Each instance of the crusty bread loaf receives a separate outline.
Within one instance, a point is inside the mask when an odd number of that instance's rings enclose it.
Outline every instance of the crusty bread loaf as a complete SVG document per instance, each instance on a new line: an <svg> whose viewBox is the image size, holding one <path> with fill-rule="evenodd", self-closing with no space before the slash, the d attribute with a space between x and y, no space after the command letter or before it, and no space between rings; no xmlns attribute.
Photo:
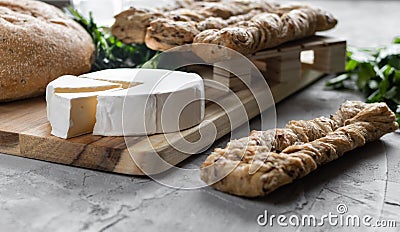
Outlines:
<svg viewBox="0 0 400 232"><path fill-rule="evenodd" d="M43 2L30 0L0 0L0 102L10 101L27 98L43 94L48 83L59 76L67 74L77 75L90 71L94 49L91 37L79 24L70 19L60 10Z"/></svg>

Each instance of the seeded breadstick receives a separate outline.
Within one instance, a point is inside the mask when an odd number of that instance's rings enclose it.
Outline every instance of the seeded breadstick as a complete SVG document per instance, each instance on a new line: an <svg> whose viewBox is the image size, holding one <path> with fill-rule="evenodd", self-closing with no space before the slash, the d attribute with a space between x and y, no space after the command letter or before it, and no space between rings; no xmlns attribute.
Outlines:
<svg viewBox="0 0 400 232"><path fill-rule="evenodd" d="M199 33L197 28L195 22L176 21L164 18L160 18L151 22L146 34L145 39L147 47L148 47L154 50L158 50L162 51L167 50L180 45L188 44L192 43L195 35Z"/></svg>
<svg viewBox="0 0 400 232"><path fill-rule="evenodd" d="M160 18L174 18L181 21L189 21L192 19L200 17L203 19L204 17L192 12L186 9L193 7L196 4L189 0L184 1L175 1L173 5L166 6L162 8L152 8L140 9L133 7L131 7L115 16L115 22L111 28L111 33L119 39L125 43L137 43L141 44L144 43L146 31L147 27L149 26L151 21Z"/></svg>
<svg viewBox="0 0 400 232"><path fill-rule="evenodd" d="M224 28L219 30L213 29L203 31L194 37L194 43L208 43L220 45L233 49L243 54L251 54L257 51L276 46L286 42L310 36L319 31L328 30L334 27L337 23L336 19L329 13L318 8L304 5L293 5L275 8L273 12L262 13L255 16L249 21L243 21L232 26ZM199 56L206 58L207 54Z"/></svg>
<svg viewBox="0 0 400 232"><path fill-rule="evenodd" d="M355 116L345 120L343 126L325 136L310 142L296 145L289 146L280 153L270 152L265 149L253 149L252 152L247 152L239 154L238 149L216 149L206 160L203 164L201 172L201 178L208 184L221 191L237 195L251 197L262 196L267 194L282 186L292 182L296 179L303 177L319 167L343 155L344 153L378 139L385 134L395 131L398 127L395 115L384 103L369 104L364 109L354 107L354 112L360 111ZM245 143L250 139L244 138L237 143ZM249 145L254 147L254 142L250 142ZM335 114L332 118L338 117L339 114Z"/></svg>
<svg viewBox="0 0 400 232"><path fill-rule="evenodd" d="M198 22L194 20L185 20L183 15L177 16L172 19L168 18L161 18L152 20L146 32L145 42L148 47L154 50L167 50L180 45L191 44L196 36L202 31L210 29L221 29L238 22L251 19L256 14L261 12L257 10L252 10L250 13L234 16L226 20L219 17L209 17Z"/></svg>
<svg viewBox="0 0 400 232"><path fill-rule="evenodd" d="M115 16L116 21L111 28L112 34L126 43L144 43L153 50L167 50L177 46L194 43L208 43L220 45L233 49L243 54L250 54L260 50L276 46L289 41L310 36L316 32L330 29L336 25L337 21L331 14L320 9L304 5L291 5L283 6L263 0L227 0L218 2L212 2L206 1L181 4L177 8L145 10L131 8ZM203 58L209 56L209 51L200 48L200 52L199 56Z"/></svg>
<svg viewBox="0 0 400 232"><path fill-rule="evenodd" d="M252 131L248 137L231 141L225 149L216 148L214 154L215 156L219 155L221 156L226 154L230 159L241 160L244 153L248 157L254 155L258 152L272 152L279 153L289 146L310 142L316 139L320 138L344 125L345 121L354 117L367 107L370 107L374 104L367 104L360 101L346 101L341 106L337 112L329 118L321 117L306 121L302 120L294 121L290 121L285 128L276 129L272 129L264 131Z"/></svg>
<svg viewBox="0 0 400 232"><path fill-rule="evenodd" d="M344 125L345 121L354 117L365 108L374 106L371 104L367 104L360 101L346 101L341 106L337 112L329 118L321 117L306 121L302 120L295 121L291 121L285 126L287 128L263 131L252 131L249 136L258 138L258 143L266 146L270 146L273 151L278 153L287 147L296 144L309 142L320 138Z"/></svg>
<svg viewBox="0 0 400 232"><path fill-rule="evenodd" d="M206 17L201 20L182 20L176 17L166 17L162 19L158 19L151 21L146 33L145 42L148 47L154 50L166 50L178 46L193 43L194 38L202 31L213 29L221 29L249 20L256 15L262 12L271 12L278 6L264 2L250 2L247 4L241 1L233 1L230 5L222 4L207 6L196 11L192 11L204 16ZM191 38L191 40L187 40L186 38ZM175 22L179 20L183 22Z"/></svg>
<svg viewBox="0 0 400 232"><path fill-rule="evenodd" d="M220 2L211 2L207 1L197 2L187 5L183 8L152 9L139 9L131 8L122 12L115 16L115 22L111 28L112 34L125 43L144 43L146 31L152 21L162 19L162 21L158 21L159 25L152 24L156 27L162 27L165 23L165 19L172 23L178 21L193 23L202 22L200 28L205 24L209 26L204 29L210 29L210 17L218 18L222 25L215 28L219 28L229 25L222 21L231 17L246 14L252 11L264 12L272 9L275 5L263 0L236 0L238 1ZM169 35L177 33L168 30L173 30L171 26L167 26L162 32ZM152 38L153 34L149 35L149 39L157 41L157 38L163 36L154 33L155 38ZM193 35L181 35L186 38L191 36L194 37L197 33ZM182 30L178 28L178 33L183 34ZM178 40L173 44L177 44L181 45ZM238 19L232 18L231 23ZM177 25L186 27L182 23ZM216 26L219 24L215 23L211 24ZM192 33L194 31L189 30L188 33ZM179 39L179 35L174 36ZM157 45L157 47L162 47L161 45ZM249 16L242 18L245 19L249 17Z"/></svg>
<svg viewBox="0 0 400 232"><path fill-rule="evenodd" d="M127 10L126 10L115 16L116 22L112 25L111 29L111 33L123 42L128 44L133 43L137 43L141 44L144 43L145 36L146 34L146 30L151 21L159 17L163 17L163 13L157 10L143 9L137 9L133 7Z"/></svg>
<svg viewBox="0 0 400 232"><path fill-rule="evenodd" d="M322 137L344 125L345 121L354 117L367 107L373 106L373 104L367 104L360 101L347 101L342 104L337 112L329 118L321 117L311 120L305 121L301 120L297 121L290 121L286 126L286 128L277 129L273 129L265 131L252 131L249 136L238 140L234 140L227 144L226 149L216 148L212 155L216 161L221 156L225 156L228 160L242 161L243 155L247 160L258 153L272 152L279 153L289 146L306 143ZM306 159L312 167L314 162Z"/></svg>
<svg viewBox="0 0 400 232"><path fill-rule="evenodd" d="M360 101L347 101L342 104L337 112L329 118L324 117L320 117L310 120L305 121L305 120L290 121L284 128L272 129L264 131L252 131L247 140L251 140L258 148L262 147L266 150L279 153L291 145L310 142L319 138L320 138L344 125L345 121L354 117L360 112L366 108L371 106L374 104L367 104ZM244 142L241 149L250 149L251 146ZM234 147L237 149L240 142ZM230 149L229 144L226 148ZM234 143L235 141L230 142Z"/></svg>

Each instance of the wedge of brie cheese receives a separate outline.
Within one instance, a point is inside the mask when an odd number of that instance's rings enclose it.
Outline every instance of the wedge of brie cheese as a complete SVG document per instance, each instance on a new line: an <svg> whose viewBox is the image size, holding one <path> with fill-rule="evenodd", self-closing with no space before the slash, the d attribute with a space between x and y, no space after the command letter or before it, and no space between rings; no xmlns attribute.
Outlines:
<svg viewBox="0 0 400 232"><path fill-rule="evenodd" d="M85 134L92 132L96 121L97 95L113 91L121 90L121 88L114 89L96 92L68 93L55 93L50 102L50 109L57 109L52 111L50 120L52 128L52 134L58 137L65 139Z"/></svg>
<svg viewBox="0 0 400 232"><path fill-rule="evenodd" d="M107 90L121 87L121 84L89 79L85 79L70 75L66 75L58 78L54 80L47 85L46 91L47 113L48 118L51 123L53 118L51 115L52 112L56 111L56 107L50 110L50 107L54 106L51 103L52 97L57 93L74 93L89 92L93 92Z"/></svg>
<svg viewBox="0 0 400 232"><path fill-rule="evenodd" d="M121 84L114 83L89 79L80 78L75 76L67 75L59 77L59 78L49 83L46 89L47 115L49 121L52 127L52 134L58 137L66 139L69 138L92 132L95 121L95 115L97 104L97 95L103 91L114 90L121 90Z"/></svg>
<svg viewBox="0 0 400 232"><path fill-rule="evenodd" d="M48 85L46 92L48 118L52 127L52 134L61 138L69 138L92 132L96 135L111 136L127 136L174 132L189 128L199 124L203 120L205 107L204 98L204 87L202 78L196 74L158 69L112 69L86 74L78 77L74 76L63 76L55 80Z"/></svg>

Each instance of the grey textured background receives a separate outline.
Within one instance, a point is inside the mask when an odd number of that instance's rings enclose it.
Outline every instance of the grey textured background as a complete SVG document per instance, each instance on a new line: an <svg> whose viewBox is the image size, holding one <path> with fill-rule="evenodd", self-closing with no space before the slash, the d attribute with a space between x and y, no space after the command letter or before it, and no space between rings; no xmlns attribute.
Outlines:
<svg viewBox="0 0 400 232"><path fill-rule="evenodd" d="M145 177L135 177L111 174L4 155L0 155L0 231L7 231L249 231L358 231L362 230L358 228L326 227L320 228L303 228L259 227L256 222L257 215L267 210L272 214L297 215L308 214L321 215L330 212L336 213L336 206L340 203L346 203L350 214L370 215L377 219L397 219L397 228L388 229L370 228L363 228L362 231L400 231L400 135L392 133L377 141L347 154L343 157L302 179L280 189L267 197L255 199L240 198L222 193L207 187L195 190L179 190L163 186ZM313 4L320 5L333 12L340 20L338 27L327 34L343 37L349 40L350 44L362 46L373 46L390 42L398 32L400 2L394 1L389 2L321 1L312 1ZM307 119L335 112L340 104L345 100L363 99L361 95L350 91L332 91L324 88L325 78L277 105L278 126L282 126L290 119ZM197 168L209 153L209 151L185 161L182 166L188 168ZM214 147L224 146L229 138L224 138L215 143ZM253 127L258 126L258 119L251 121Z"/></svg>

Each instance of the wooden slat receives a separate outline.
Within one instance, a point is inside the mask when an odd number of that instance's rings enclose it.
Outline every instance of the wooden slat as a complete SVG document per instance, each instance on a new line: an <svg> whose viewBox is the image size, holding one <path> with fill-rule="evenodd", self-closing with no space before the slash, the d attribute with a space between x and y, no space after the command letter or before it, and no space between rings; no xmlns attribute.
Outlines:
<svg viewBox="0 0 400 232"><path fill-rule="evenodd" d="M300 77L301 68L305 69L316 70L329 74L345 71L346 53L346 41L341 39L322 36L314 36L312 37L282 45L270 50L258 52L249 57L253 62L267 78L269 80L280 82L297 81ZM313 63L301 63L300 54L303 51L312 51L314 55L314 59Z"/></svg>
<svg viewBox="0 0 400 232"><path fill-rule="evenodd" d="M19 134L17 133L8 132L4 131L0 131L0 148L1 152L8 154L16 155L20 155L19 138Z"/></svg>

